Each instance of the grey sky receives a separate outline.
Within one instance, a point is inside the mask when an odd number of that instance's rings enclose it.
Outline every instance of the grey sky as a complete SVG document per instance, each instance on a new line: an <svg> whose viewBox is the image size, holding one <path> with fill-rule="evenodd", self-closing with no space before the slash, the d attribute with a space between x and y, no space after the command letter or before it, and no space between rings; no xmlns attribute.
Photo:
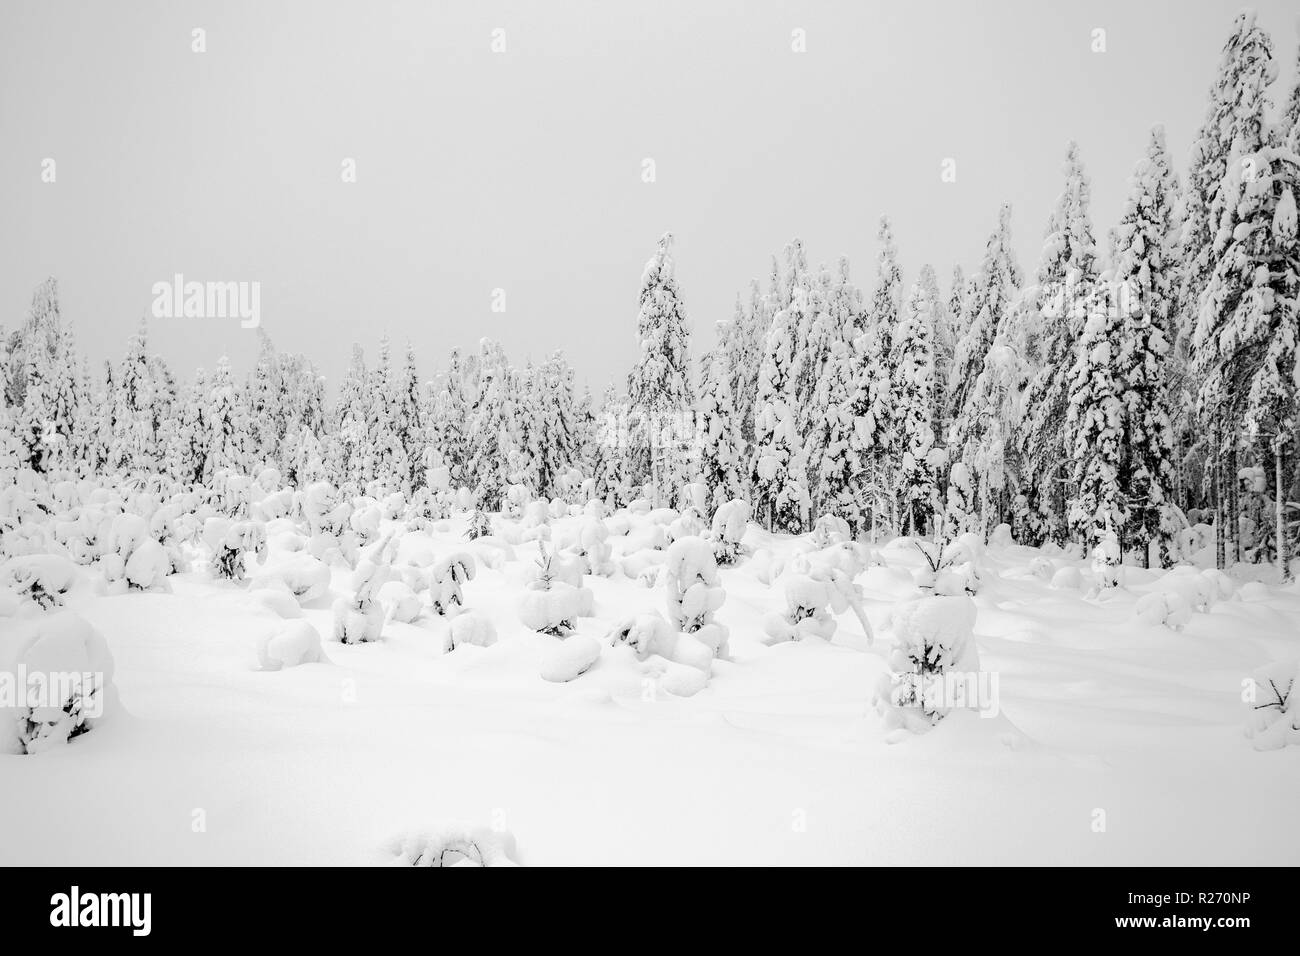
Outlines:
<svg viewBox="0 0 1300 956"><path fill-rule="evenodd" d="M596 390L632 363L638 278L662 231L675 232L678 272L699 353L752 275L765 276L770 256L798 234L814 263L848 255L860 285L872 287L878 216L890 214L908 279L929 260L946 286L954 262L973 268L1002 201L1011 201L1021 265L1032 270L1068 139L1077 138L1091 180L1098 237L1115 218L1151 123L1163 122L1181 172L1237 2L1180 2L554 2L123 2L3 1L0 12L0 322L11 328L24 317L34 286L54 274L83 353L115 359L152 300L151 285L180 271L187 279L260 281L262 325L282 349L307 352L335 382L355 339L373 356L380 333L415 343L426 376L454 345L470 350L482 335L499 338L517 363L561 347ZM239 371L249 368L257 338L234 319L150 320L151 343L185 380L226 352ZM1294 2L1255 3L1281 62L1275 104L1295 81ZM206 29L207 52L191 53L192 28ZM943 158L957 160L957 182L940 182ZM341 182L343 158L356 158L357 183ZM57 160L57 182L41 183L41 161ZM791 52L791 30L806 30L807 53ZM1105 28L1107 52L1092 53L1092 29ZM491 312L491 292L506 289L506 313ZM491 52L492 29L504 28L507 52ZM657 182L641 181L643 158L656 161Z"/></svg>

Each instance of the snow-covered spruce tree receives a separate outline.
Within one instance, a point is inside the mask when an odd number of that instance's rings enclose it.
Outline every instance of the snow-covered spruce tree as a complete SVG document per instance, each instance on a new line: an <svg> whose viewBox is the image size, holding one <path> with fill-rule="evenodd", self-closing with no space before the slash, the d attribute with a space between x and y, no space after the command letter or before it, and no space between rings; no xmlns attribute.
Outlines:
<svg viewBox="0 0 1300 956"><path fill-rule="evenodd" d="M747 489L747 462L744 456L744 443L730 385L732 370L727 364L726 352L715 350L706 354L702 361L702 377L699 402L696 418L699 474L709 490L708 511L706 517L711 518L717 507L727 501L745 496Z"/></svg>
<svg viewBox="0 0 1300 956"><path fill-rule="evenodd" d="M138 332L129 338L127 353L114 384L113 438L110 454L110 465L114 470L129 471L153 471L156 466L155 434L153 429L155 392L150 363L146 349L146 328L143 319Z"/></svg>
<svg viewBox="0 0 1300 956"><path fill-rule="evenodd" d="M1179 245L1181 235L1176 180L1169 163L1163 127L1152 129L1146 157L1137 165L1131 180L1131 190L1116 233L1118 245L1111 280L1121 319L1114 368L1123 394L1123 469L1120 480L1128 495L1130 511L1129 536L1148 564L1151 544L1156 543L1159 565L1168 567L1171 541L1180 524L1173 500L1173 439L1169 403L1168 373L1177 290Z"/></svg>
<svg viewBox="0 0 1300 956"><path fill-rule="evenodd" d="M855 537L866 529L868 510L863 488L867 455L864 432L859 432L853 412L855 393L855 363L850 342L842 340L833 343L819 387L818 404L825 409L825 418L817 424L817 443L822 452L816 482L815 513L820 516L835 515L845 521Z"/></svg>
<svg viewBox="0 0 1300 956"><path fill-rule="evenodd" d="M560 495L559 478L575 465L580 450L573 391L573 371L561 351L556 350L538 370L535 382L534 402L537 418L534 432L538 439L536 468L538 493L548 499Z"/></svg>
<svg viewBox="0 0 1300 956"><path fill-rule="evenodd" d="M1089 552L1111 537L1123 534L1128 520L1127 496L1120 484L1120 470L1123 464L1124 404L1116 365L1117 347L1121 331L1119 312L1112 296L1099 288L1086 304L1087 317L1077 344L1077 358L1072 370L1066 423L1071 439L1072 482L1078 490L1069 502L1068 520L1073 539L1083 542Z"/></svg>
<svg viewBox="0 0 1300 956"><path fill-rule="evenodd" d="M673 238L668 232L661 239L642 276L637 323L640 357L628 377L629 446L626 457L631 483L652 485L659 503L666 503L688 477L689 425L692 405L689 372L689 328L675 277L671 249Z"/></svg>
<svg viewBox="0 0 1300 956"><path fill-rule="evenodd" d="M502 497L508 485L512 460L517 458L512 386L514 377L503 349L494 341L484 338L480 343L477 397L470 411L470 426L467 433L467 479L472 482L478 506L488 511L501 511Z"/></svg>
<svg viewBox="0 0 1300 956"><path fill-rule="evenodd" d="M797 433L793 402L795 362L790 310L783 310L776 315L767 343L764 360L760 373L755 418L756 445L751 467L755 514L769 530L798 534L805 530L809 521L810 500L808 491L803 437Z"/></svg>
<svg viewBox="0 0 1300 956"><path fill-rule="evenodd" d="M1272 44L1265 32L1257 26L1255 12L1243 11L1234 22L1232 31L1222 50L1215 80L1210 89L1206 116L1192 147L1182 242L1184 263L1182 299L1186 305L1185 326L1178 331L1191 340L1198 320L1200 302L1220 256L1214 251L1224 208L1219 193L1230 163L1233 144L1240 137L1245 145L1262 143L1265 134L1262 105L1267 85L1275 78L1277 69L1272 57ZM1238 159L1245 157L1245 150L1238 152Z"/></svg>
<svg viewBox="0 0 1300 956"><path fill-rule="evenodd" d="M1213 460L1212 477L1216 507L1216 563L1220 569L1240 557L1235 501L1238 450L1245 439L1246 409L1255 399L1255 386L1272 387L1257 378L1273 326L1294 327L1294 310L1287 318L1287 303L1295 298L1286 288L1286 268L1274 274L1273 216L1281 197L1275 193L1274 149L1268 146L1267 87L1276 74L1269 38L1255 26L1253 16L1241 15L1225 52L1213 98L1221 124L1216 148L1229 143L1223 173L1208 203L1210 239L1204 249L1188 248L1199 256L1188 268L1209 271L1200 295L1192 344L1193 370L1200 382L1197 409L1205 430L1206 449ZM1201 237L1194 233L1184 238L1197 243Z"/></svg>
<svg viewBox="0 0 1300 956"><path fill-rule="evenodd" d="M936 402L946 423L949 381L956 359L957 349L964 330L960 324L964 309L964 301L967 289L967 282L961 265L954 265L949 292L942 311L936 317L935 349L936 353ZM937 300L938 294L937 278L929 264L922 267L922 282L928 284L929 277L934 279ZM942 428L937 434L942 435Z"/></svg>
<svg viewBox="0 0 1300 956"><path fill-rule="evenodd" d="M202 480L205 485L211 485L218 474L224 472L239 475L247 474L248 466L245 443L249 431L247 412L233 379L228 359L224 355L218 361L216 370L208 387L207 400L203 416L207 432L207 449Z"/></svg>
<svg viewBox="0 0 1300 956"><path fill-rule="evenodd" d="M975 482L968 467L961 460L952 464L948 476L947 491L940 529L940 541L943 546L947 546L962 535L975 531L978 525L978 504L976 499Z"/></svg>
<svg viewBox="0 0 1300 956"><path fill-rule="evenodd" d="M1236 498L1236 448L1249 445L1274 458L1276 514L1275 549L1282 558L1286 542L1282 481L1284 450L1295 434L1297 387L1297 339L1300 310L1300 243L1297 239L1297 195L1300 191L1300 159L1292 149L1264 145L1230 166L1221 188L1224 211L1215 251L1220 257L1202 300L1194 342L1196 360L1204 376L1199 407L1227 458L1227 478L1233 486L1228 510L1234 560L1239 552Z"/></svg>
<svg viewBox="0 0 1300 956"><path fill-rule="evenodd" d="M935 304L932 290L927 290L918 282L911 288L894 340L894 352L892 357L895 415L900 456L898 485L901 510L900 531L914 535L922 535L930 523L937 493L930 457L933 449L933 392L934 388L933 319Z"/></svg>
<svg viewBox="0 0 1300 956"><path fill-rule="evenodd" d="M612 382L607 384L593 430L591 475L593 479L596 498L613 508L625 505L628 500L628 490L625 475L624 457L626 446L626 404L617 394Z"/></svg>
<svg viewBox="0 0 1300 956"><path fill-rule="evenodd" d="M991 359L1012 358L1005 349L993 349L1018 295L1021 275L1011 243L1009 205L1001 206L998 225L988 241L980 268L970 281L960 325L964 330L953 365L949 401L950 426L947 441L949 462L966 461L965 473L973 482L978 478L986 492L980 497L991 498L994 490L1002 489L1001 456L1005 424L999 417L1013 377L1007 363L997 363L987 376L984 372ZM983 514L983 523L996 524L997 515ZM997 470L989 475L989 461L998 462ZM984 473L980 475L978 460L983 462Z"/></svg>
<svg viewBox="0 0 1300 956"><path fill-rule="evenodd" d="M754 437L753 418L756 399L758 378L771 316L767 302L761 292L758 280L751 281L749 307L743 307L738 295L733 319L726 327L725 337L720 340L731 377L730 386L743 441L743 450L745 461L751 456Z"/></svg>
<svg viewBox="0 0 1300 956"><path fill-rule="evenodd" d="M425 443L425 424L421 415L422 408L421 389L413 344L407 341L402 368L394 367L390 376L390 392L388 430L392 437L395 448L391 469L393 478L405 492L424 481L422 463L424 459Z"/></svg>
<svg viewBox="0 0 1300 956"><path fill-rule="evenodd" d="M164 466L166 474L175 481L188 485L202 481L211 442L211 429L206 419L209 392L205 371L201 368L196 371L193 383L183 393L178 403L177 415L173 416L174 426L169 432L167 444L164 450Z"/></svg>
<svg viewBox="0 0 1300 956"><path fill-rule="evenodd" d="M887 218L882 216L877 237L881 247L877 267L876 285L866 316L865 331L854 344L858 359L857 395L854 411L858 427L865 430L864 446L867 450L864 490L873 528L880 522L882 507L892 512L885 516L893 525L898 477L899 445L893 394L894 360L893 343L900 317L903 293L902 278L890 224Z"/></svg>
<svg viewBox="0 0 1300 956"><path fill-rule="evenodd" d="M715 621L714 616L725 600L725 592L722 588L713 545L702 537L687 536L672 543L667 550L664 561L666 610L669 621L679 632L692 635L711 650L714 657L728 659L728 627Z"/></svg>
<svg viewBox="0 0 1300 956"><path fill-rule="evenodd" d="M249 409L250 434L247 439L250 456L255 463L275 459L284 436L284 390L281 378L279 355L264 329L258 329L259 353L247 390Z"/></svg>
<svg viewBox="0 0 1300 956"><path fill-rule="evenodd" d="M1090 186L1079 157L1077 144L1071 141L1067 148L1064 189L1058 198L1047 226L1034 287L1025 293L1025 357L1035 370L1025 400L1025 415L1017 435L1025 488L1031 497L1038 496L1037 507L1053 540L1062 545L1067 533L1062 463L1071 459L1066 421L1078 340L1087 317L1085 310L1097 284L1097 249L1089 214Z"/></svg>
<svg viewBox="0 0 1300 956"><path fill-rule="evenodd" d="M354 342L349 365L340 384L340 390L335 409L332 429L334 460L329 463L338 482L350 481L361 487L373 477L368 466L367 457L370 441L368 426L371 414L372 391L369 384L370 380L362 347Z"/></svg>

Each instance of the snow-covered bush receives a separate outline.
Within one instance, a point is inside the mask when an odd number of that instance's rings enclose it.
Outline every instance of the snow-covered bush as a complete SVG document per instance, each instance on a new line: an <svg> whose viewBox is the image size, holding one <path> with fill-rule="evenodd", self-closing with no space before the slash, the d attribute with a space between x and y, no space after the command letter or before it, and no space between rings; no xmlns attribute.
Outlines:
<svg viewBox="0 0 1300 956"><path fill-rule="evenodd" d="M274 671L303 664L322 662L324 658L319 632L310 622L300 619L287 621L280 629L260 639L257 649L259 669L266 671Z"/></svg>
<svg viewBox="0 0 1300 956"><path fill-rule="evenodd" d="M466 612L450 618L448 651L453 650L460 645L489 646L496 642L497 636L493 623L488 619L472 612Z"/></svg>
<svg viewBox="0 0 1300 956"><path fill-rule="evenodd" d="M464 603L462 585L475 577L476 565L473 556L466 552L454 552L435 562L430 570L429 594L430 604L436 615L447 615L453 607L463 607Z"/></svg>
<svg viewBox="0 0 1300 956"><path fill-rule="evenodd" d="M667 614L670 622L681 632L693 635L721 659L728 656L728 628L714 620L714 614L725 600L725 593L720 584L718 569L711 544L700 537L685 537L676 541L668 548L664 564Z"/></svg>
<svg viewBox="0 0 1300 956"><path fill-rule="evenodd" d="M550 682L561 683L573 680L589 670L599 658L601 650L601 643L593 637L583 635L574 635L557 642L543 656L540 666L540 677Z"/></svg>
<svg viewBox="0 0 1300 956"><path fill-rule="evenodd" d="M1138 598L1134 606L1133 615L1140 623L1150 626L1158 626L1162 625L1174 630L1180 630L1190 621L1193 611L1185 596L1177 590L1152 591Z"/></svg>
<svg viewBox="0 0 1300 956"><path fill-rule="evenodd" d="M645 613L626 618L616 624L608 636L611 645L626 645L631 648L638 659L644 661L656 655L670 661L698 669L708 674L714 654L712 650L690 635L677 632L665 618L656 613Z"/></svg>
<svg viewBox="0 0 1300 956"><path fill-rule="evenodd" d="M255 554L259 563L265 563L267 552L265 524L257 521L233 521L221 515L215 515L205 521L203 529L203 541L211 552L214 571L219 578L231 580L242 580L244 576L243 556L247 553Z"/></svg>
<svg viewBox="0 0 1300 956"><path fill-rule="evenodd" d="M392 859L391 865L425 867L468 866L518 866L512 858L516 851L515 838L508 832L453 823L403 834L391 840L386 848Z"/></svg>
<svg viewBox="0 0 1300 956"><path fill-rule="evenodd" d="M92 729L116 702L112 685L113 661L104 638L82 617L66 610L8 620L0 633L0 681L7 685L0 697L0 753L30 754L56 747Z"/></svg>
<svg viewBox="0 0 1300 956"><path fill-rule="evenodd" d="M466 534L467 538L472 540L492 534L492 525L491 520L487 513L478 507L472 514L469 521Z"/></svg>
<svg viewBox="0 0 1300 956"><path fill-rule="evenodd" d="M750 504L742 499L733 499L720 505L714 514L708 537L713 549L716 562L720 565L733 565L743 553L741 541L747 529L750 516Z"/></svg>
<svg viewBox="0 0 1300 956"><path fill-rule="evenodd" d="M335 638L345 644L380 640L384 621L384 612L378 600L379 590L389 578L391 572L388 566L369 559L362 559L353 575L351 584L354 593L352 598L341 598L336 601L333 609L334 623L333 633Z"/></svg>
<svg viewBox="0 0 1300 956"><path fill-rule="evenodd" d="M574 632L578 616L591 613L592 593L587 589L563 581L564 572L558 567L556 557L547 551L544 544L539 541L539 556L536 562L535 579L529 583L519 602L519 618L526 626L540 633L563 637ZM581 582L580 569L576 579Z"/></svg>
<svg viewBox="0 0 1300 956"><path fill-rule="evenodd" d="M77 566L65 557L49 554L18 555L0 564L0 586L16 594L21 601L31 601L40 608L46 610L63 606L67 595L78 580Z"/></svg>
<svg viewBox="0 0 1300 956"><path fill-rule="evenodd" d="M978 674L979 668L973 633L977 613L974 603L966 596L932 596L898 604L891 613L890 628L895 641L889 658L890 673L882 675L873 701L877 710L886 720L887 727L922 731L937 723L953 708L979 705L979 701L972 698L969 678Z"/></svg>
<svg viewBox="0 0 1300 956"><path fill-rule="evenodd" d="M269 587L280 583L293 595L300 604L306 604L319 598L328 592L331 582L330 569L324 562L304 552L292 552L276 556L251 582L252 588Z"/></svg>
<svg viewBox="0 0 1300 956"><path fill-rule="evenodd" d="M385 610L389 619L402 623L409 623L417 619L422 610L421 598L409 585L399 580L389 580L379 589L378 598Z"/></svg>
<svg viewBox="0 0 1300 956"><path fill-rule="evenodd" d="M1300 659L1289 659L1272 663L1252 676L1251 693L1242 696L1251 713L1245 732L1257 750L1279 749L1289 745L1300 745Z"/></svg>
<svg viewBox="0 0 1300 956"><path fill-rule="evenodd" d="M785 612L768 614L764 622L765 643L796 641L809 636L815 636L830 641L838 625L833 615L852 609L869 641L875 638L862 606L860 590L844 572L829 567L806 573L792 573L784 579Z"/></svg>

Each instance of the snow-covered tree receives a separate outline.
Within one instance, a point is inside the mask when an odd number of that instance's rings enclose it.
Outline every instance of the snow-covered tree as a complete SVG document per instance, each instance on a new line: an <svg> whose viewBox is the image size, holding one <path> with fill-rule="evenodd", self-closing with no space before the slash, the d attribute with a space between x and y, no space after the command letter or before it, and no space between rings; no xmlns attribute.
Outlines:
<svg viewBox="0 0 1300 956"><path fill-rule="evenodd" d="M1115 362L1123 400L1123 473L1120 480L1128 495L1130 511L1130 535L1147 560L1150 542L1157 542L1160 565L1168 566L1170 541L1179 524L1173 501L1173 440L1169 401L1169 373L1177 292L1179 247L1181 237L1176 178L1170 167L1163 127L1152 129L1146 156L1137 165L1116 235L1118 246L1110 284L1117 298L1120 322Z"/></svg>
<svg viewBox="0 0 1300 956"><path fill-rule="evenodd" d="M1025 358L1036 369L1025 398L1025 416L1017 434L1021 460L1021 477L1027 489L1033 489L1038 499L1038 508L1053 539L1063 544L1067 530L1061 464L1070 459L1070 438L1067 421L1078 344L1097 283L1097 251L1089 212L1090 186L1079 157L1077 143L1068 144L1065 166L1065 186L1049 218L1034 288L1026 291L1023 317Z"/></svg>
<svg viewBox="0 0 1300 956"><path fill-rule="evenodd" d="M688 478L689 431L692 403L689 374L689 328L675 277L671 234L663 235L642 276L637 322L640 356L628 379L630 445L626 454L632 482L652 484L659 499L665 502Z"/></svg>
<svg viewBox="0 0 1300 956"><path fill-rule="evenodd" d="M756 445L751 470L756 515L769 529L794 534L802 533L807 526L811 501L808 491L803 437L797 433L794 403L795 361L791 311L783 309L776 316L768 338L760 374L755 416Z"/></svg>
<svg viewBox="0 0 1300 956"><path fill-rule="evenodd" d="M937 492L930 458L934 443L933 426L934 365L933 344L933 318L936 305L932 291L918 282L911 289L895 336L892 361L898 444L900 449L899 482L901 513L901 529L913 534L920 534L930 521Z"/></svg>
<svg viewBox="0 0 1300 956"><path fill-rule="evenodd" d="M727 365L727 354L720 343L719 349L706 354L703 360L699 404L696 417L699 455L699 475L709 490L708 517L724 502L745 496L748 483L746 479L747 469L743 437L731 390L732 369Z"/></svg>

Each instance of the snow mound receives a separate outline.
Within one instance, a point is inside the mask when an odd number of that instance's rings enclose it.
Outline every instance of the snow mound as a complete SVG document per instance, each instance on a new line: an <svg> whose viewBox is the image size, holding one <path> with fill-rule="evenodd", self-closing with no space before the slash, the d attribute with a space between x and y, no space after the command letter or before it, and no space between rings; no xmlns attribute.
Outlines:
<svg viewBox="0 0 1300 956"><path fill-rule="evenodd" d="M265 671L274 671L303 664L321 662L325 660L318 631L310 622L301 619L289 621L278 630L260 640L257 649L259 668Z"/></svg>
<svg viewBox="0 0 1300 956"><path fill-rule="evenodd" d="M475 866L518 866L512 857L516 852L516 841L509 831L498 831L485 827L476 827L460 823L448 823L426 829L407 832L391 839L386 846L386 851L392 857L391 866L441 867L462 865Z"/></svg>
<svg viewBox="0 0 1300 956"><path fill-rule="evenodd" d="M13 557L0 565L0 586L17 594L20 600L30 601L44 609L63 607L68 592L76 585L79 573L75 564L66 558L50 554L32 554Z"/></svg>
<svg viewBox="0 0 1300 956"><path fill-rule="evenodd" d="M472 645L486 647L496 643L497 637L496 629L491 620L471 612L463 613L451 618L449 628L450 642L448 650L453 650L460 645Z"/></svg>
<svg viewBox="0 0 1300 956"><path fill-rule="evenodd" d="M601 645L597 639L584 635L575 635L559 641L549 649L541 661L540 674L543 679L552 682L561 683L573 680L590 669L600 657Z"/></svg>
<svg viewBox="0 0 1300 956"><path fill-rule="evenodd" d="M13 691L0 698L0 753L31 754L52 749L92 729L115 704L112 656L104 639L84 618L66 610L10 622L0 634L0 677Z"/></svg>

